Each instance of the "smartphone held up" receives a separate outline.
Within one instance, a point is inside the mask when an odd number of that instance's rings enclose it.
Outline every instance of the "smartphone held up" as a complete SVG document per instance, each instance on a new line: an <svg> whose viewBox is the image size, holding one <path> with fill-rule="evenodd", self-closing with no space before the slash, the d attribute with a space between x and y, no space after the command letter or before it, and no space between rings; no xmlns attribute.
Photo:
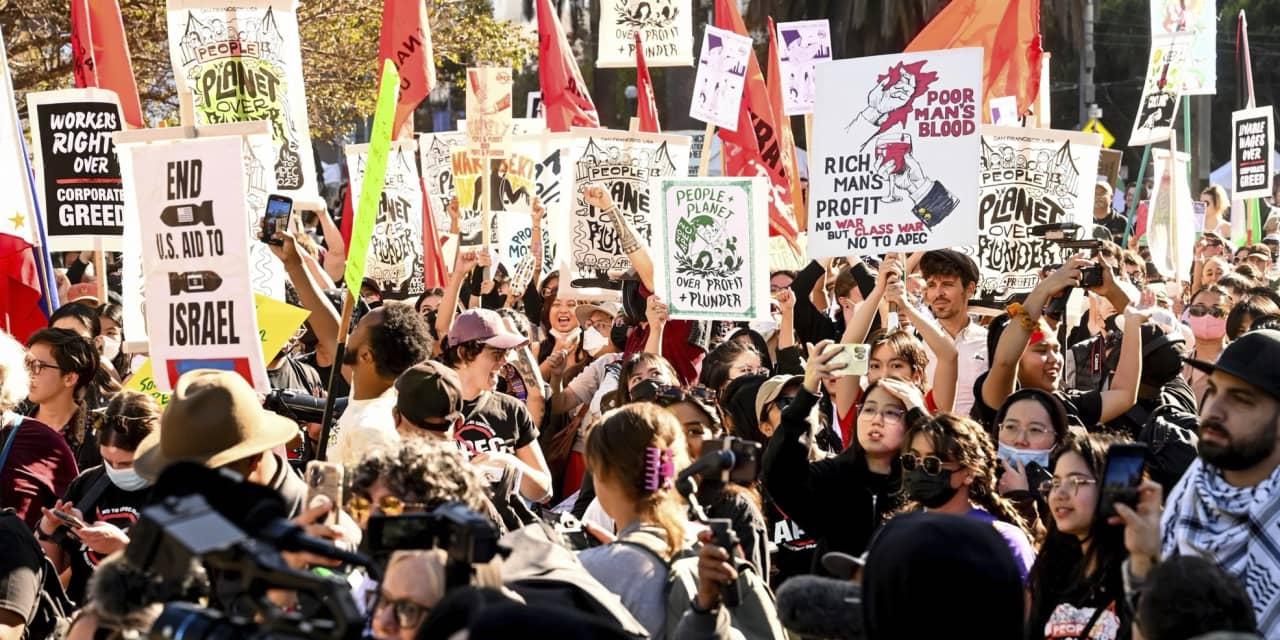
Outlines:
<svg viewBox="0 0 1280 640"><path fill-rule="evenodd" d="M291 198L273 193L268 199L260 233L259 240L265 243L279 246L283 244L282 240L276 238L276 234L287 232L290 228L293 203Z"/></svg>

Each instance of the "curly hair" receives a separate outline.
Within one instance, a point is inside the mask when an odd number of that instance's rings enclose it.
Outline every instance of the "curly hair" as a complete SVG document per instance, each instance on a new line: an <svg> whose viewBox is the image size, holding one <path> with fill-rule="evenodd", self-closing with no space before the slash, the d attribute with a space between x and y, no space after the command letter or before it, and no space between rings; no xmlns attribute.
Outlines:
<svg viewBox="0 0 1280 640"><path fill-rule="evenodd" d="M404 441L396 448L381 448L367 454L350 471L349 493L367 496L372 486L380 481L388 491L406 501L424 503L430 511L444 502L457 501L478 512L486 514L488 505L485 483L477 471L465 461L452 441L417 438Z"/></svg>
<svg viewBox="0 0 1280 640"><path fill-rule="evenodd" d="M971 471L972 479L968 492L970 500L1001 521L1018 526L1031 540L1031 534L1025 521L1010 501L999 495L996 485L997 455L989 436L979 424L968 418L945 412L941 412L934 416L909 427L903 437L903 453L909 451L912 440L919 434L928 439L933 446L934 454L943 461L959 464Z"/></svg>
<svg viewBox="0 0 1280 640"><path fill-rule="evenodd" d="M431 350L428 328L420 314L409 304L397 302L386 302L380 307L381 323L370 323L368 329L368 345L372 353L377 373L384 378L395 378L414 365L430 358Z"/></svg>
<svg viewBox="0 0 1280 640"><path fill-rule="evenodd" d="M665 531L669 556L683 546L686 515L678 492L670 485L651 490L645 489L646 451L649 447L671 451L676 470L689 466L688 453L681 425L670 412L652 403L636 403L613 410L603 415L589 432L585 454L587 467L595 478L609 480L632 505L642 521L655 524Z"/></svg>

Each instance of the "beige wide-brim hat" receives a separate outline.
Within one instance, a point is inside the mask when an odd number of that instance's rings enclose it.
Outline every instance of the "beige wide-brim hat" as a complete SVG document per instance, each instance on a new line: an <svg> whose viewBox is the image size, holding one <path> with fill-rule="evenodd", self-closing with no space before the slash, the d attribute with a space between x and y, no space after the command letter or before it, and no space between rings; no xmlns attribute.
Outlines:
<svg viewBox="0 0 1280 640"><path fill-rule="evenodd" d="M133 466L142 477L154 483L166 466L179 461L195 461L213 469L287 443L300 431L294 421L263 409L253 388L236 372L201 369L187 372L179 378L160 420L160 427L145 438L136 449Z"/></svg>

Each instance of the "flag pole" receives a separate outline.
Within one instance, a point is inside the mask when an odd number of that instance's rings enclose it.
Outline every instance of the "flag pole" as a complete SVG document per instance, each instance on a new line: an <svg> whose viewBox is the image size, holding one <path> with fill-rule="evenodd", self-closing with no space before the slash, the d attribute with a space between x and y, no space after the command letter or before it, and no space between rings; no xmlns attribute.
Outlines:
<svg viewBox="0 0 1280 640"><path fill-rule="evenodd" d="M710 157L711 146L715 132L715 125L712 123L707 123L705 128L703 142L700 154L698 173L698 177L706 177L708 173Z"/></svg>
<svg viewBox="0 0 1280 640"><path fill-rule="evenodd" d="M98 293L97 298L103 306L108 303L108 289L106 273L106 264L102 241L101 237L95 237L94 242L94 265L98 288Z"/></svg>
<svg viewBox="0 0 1280 640"><path fill-rule="evenodd" d="M322 427L315 458L322 461L327 460L328 444L335 419L334 412L337 395L334 388L341 375L342 365L349 336L350 322L354 308L354 293L347 287L344 299L339 326L338 336L329 378L327 382L325 404L321 423Z"/></svg>
<svg viewBox="0 0 1280 640"><path fill-rule="evenodd" d="M1121 248L1127 248L1129 236L1133 230L1137 206L1141 196L1142 185L1145 174L1146 167L1150 157L1151 144L1145 145L1136 180L1134 184L1134 195L1130 203L1128 212L1126 229L1121 244Z"/></svg>

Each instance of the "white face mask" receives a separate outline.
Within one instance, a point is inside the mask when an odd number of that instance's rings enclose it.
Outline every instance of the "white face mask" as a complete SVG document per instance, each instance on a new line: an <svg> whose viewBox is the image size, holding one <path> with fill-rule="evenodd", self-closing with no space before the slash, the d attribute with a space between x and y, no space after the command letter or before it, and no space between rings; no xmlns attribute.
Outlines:
<svg viewBox="0 0 1280 640"><path fill-rule="evenodd" d="M121 339L103 335L102 338L102 356L107 360L114 360L120 352L121 346Z"/></svg>
<svg viewBox="0 0 1280 640"><path fill-rule="evenodd" d="M609 344L608 338L603 335L593 326L584 330L582 336L582 347L586 352L594 357L598 351L602 349Z"/></svg>
<svg viewBox="0 0 1280 640"><path fill-rule="evenodd" d="M766 342L776 333L779 327L779 323L771 318L767 320L754 320L747 323L750 329L758 333L764 338Z"/></svg>
<svg viewBox="0 0 1280 640"><path fill-rule="evenodd" d="M109 479L115 486L124 491L136 491L147 487L150 483L145 479L138 475L135 469L131 467L127 469L115 469L109 464L104 462L104 468Z"/></svg>

